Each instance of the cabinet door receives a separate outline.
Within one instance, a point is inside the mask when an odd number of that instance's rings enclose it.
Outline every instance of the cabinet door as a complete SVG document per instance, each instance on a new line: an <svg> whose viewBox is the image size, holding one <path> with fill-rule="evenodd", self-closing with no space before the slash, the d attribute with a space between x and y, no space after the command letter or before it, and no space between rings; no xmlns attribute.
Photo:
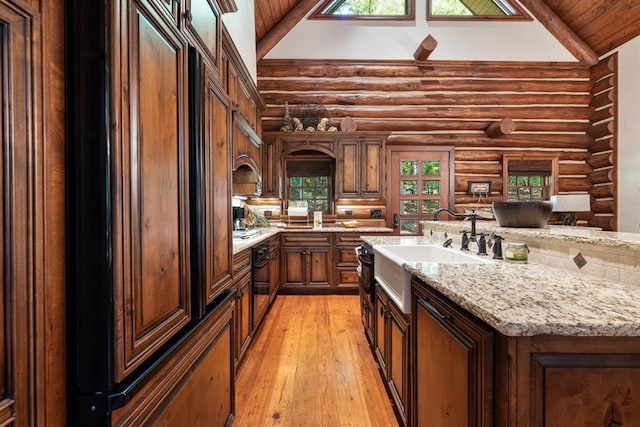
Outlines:
<svg viewBox="0 0 640 427"><path fill-rule="evenodd" d="M409 326L401 313L394 308L392 304L388 304L388 330L389 336L388 341L389 345L387 363L388 361L388 381L392 396L405 425L408 423L408 416L409 400L408 402L409 388Z"/></svg>
<svg viewBox="0 0 640 427"><path fill-rule="evenodd" d="M281 180L280 157L279 148L280 144L275 141L270 141L264 140L261 147L262 153L262 197L267 198L281 198Z"/></svg>
<svg viewBox="0 0 640 427"><path fill-rule="evenodd" d="M284 287L300 287L305 284L305 280L304 271L305 273L306 248L302 247L283 247L281 252L282 256L282 281Z"/></svg>
<svg viewBox="0 0 640 427"><path fill-rule="evenodd" d="M383 191L385 187L384 182L384 142L381 140L363 140L361 147L361 159L360 164L361 170L361 175L360 196L364 198L384 198Z"/></svg>
<svg viewBox="0 0 640 427"><path fill-rule="evenodd" d="M362 163L360 157L360 140L341 140L338 144L337 173L336 181L337 189L337 198L358 198L361 194L360 190Z"/></svg>
<svg viewBox="0 0 640 427"><path fill-rule="evenodd" d="M219 65L219 54L221 47L221 38L220 11L217 6L217 2L208 0L187 0L185 17L186 27L189 32L197 42L200 48L208 57L209 61L216 69L217 74ZM174 0L161 0L164 1L176 1Z"/></svg>
<svg viewBox="0 0 640 427"><path fill-rule="evenodd" d="M388 301L387 297L382 290L378 288L376 291L375 308L375 339L374 343L375 355L381 370L386 380L388 376L387 367L388 327L387 319L389 315L387 305Z"/></svg>
<svg viewBox="0 0 640 427"><path fill-rule="evenodd" d="M272 240L270 252L270 257L271 257L269 269L270 275L270 303L274 300L280 285L280 249L279 244L275 247Z"/></svg>
<svg viewBox="0 0 640 427"><path fill-rule="evenodd" d="M414 352L416 360L415 365L415 425L420 426L448 425L473 426L493 426L493 417L491 397L493 392L493 334L490 329L426 288L422 285L414 286L414 300L412 306L414 316L413 327L415 331Z"/></svg>
<svg viewBox="0 0 640 427"><path fill-rule="evenodd" d="M206 104L205 137L207 142L205 146L205 207L206 225L205 229L206 243L206 269L207 303L211 303L231 283L232 269L232 241L231 230L232 226L230 149L229 142L228 127L229 119L227 105L219 95L213 82L209 79Z"/></svg>
<svg viewBox="0 0 640 427"><path fill-rule="evenodd" d="M235 324L236 328L235 345L235 365L236 369L242 360L245 352L250 344L251 332L251 308L250 306L252 298L251 279L251 274L247 272L237 281L236 288L237 291L235 309Z"/></svg>
<svg viewBox="0 0 640 427"><path fill-rule="evenodd" d="M120 243L115 251L114 262L122 272L114 276L121 284L115 286L115 325L121 325L116 332L116 380L120 381L190 321L190 271L188 198L189 194L188 157L186 138L186 46L168 27L156 21L132 0L129 4L126 60L129 68L123 71L129 92L123 93L122 105L126 106L129 116L123 128L122 146L114 149L120 150L115 173L118 199L113 205L119 214L113 215L119 235L114 238Z"/></svg>
<svg viewBox="0 0 640 427"><path fill-rule="evenodd" d="M331 265L331 253L330 248L308 248L306 251L307 263L306 267L307 275L306 285L317 287L329 287L331 284L331 274L332 270Z"/></svg>

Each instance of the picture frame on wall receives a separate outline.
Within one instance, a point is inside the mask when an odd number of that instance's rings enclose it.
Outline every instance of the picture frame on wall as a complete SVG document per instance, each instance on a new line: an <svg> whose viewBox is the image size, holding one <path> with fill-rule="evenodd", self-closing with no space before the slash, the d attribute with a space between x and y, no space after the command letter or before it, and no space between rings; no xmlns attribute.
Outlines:
<svg viewBox="0 0 640 427"><path fill-rule="evenodd" d="M469 181L468 184L467 195L483 195L487 196L491 193L492 181Z"/></svg>

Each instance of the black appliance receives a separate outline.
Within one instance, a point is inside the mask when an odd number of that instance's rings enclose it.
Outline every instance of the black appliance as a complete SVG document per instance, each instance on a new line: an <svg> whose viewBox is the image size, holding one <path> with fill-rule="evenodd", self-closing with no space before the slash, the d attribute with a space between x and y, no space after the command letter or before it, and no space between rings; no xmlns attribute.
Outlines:
<svg viewBox="0 0 640 427"><path fill-rule="evenodd" d="M233 206L233 222L234 230L241 230L245 228L245 222L244 224L245 216L245 209L242 207Z"/></svg>
<svg viewBox="0 0 640 427"><path fill-rule="evenodd" d="M374 253L371 247L363 245L356 248L358 264L357 268L359 279L359 288L361 315L361 319L364 329L365 335L372 347L374 344L374 322L376 321L375 310L375 288L374 265Z"/></svg>
<svg viewBox="0 0 640 427"><path fill-rule="evenodd" d="M268 241L255 246L252 250L252 330L257 329L265 314L269 305L270 299L270 252L270 245Z"/></svg>

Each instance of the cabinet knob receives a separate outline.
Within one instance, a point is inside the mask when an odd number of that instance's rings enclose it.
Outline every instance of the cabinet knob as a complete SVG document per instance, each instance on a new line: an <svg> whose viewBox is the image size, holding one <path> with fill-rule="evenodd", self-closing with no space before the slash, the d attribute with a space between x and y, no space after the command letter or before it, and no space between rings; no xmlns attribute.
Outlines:
<svg viewBox="0 0 640 427"><path fill-rule="evenodd" d="M185 19L189 20L187 21L192 21L192 14L190 10L186 10L184 14Z"/></svg>

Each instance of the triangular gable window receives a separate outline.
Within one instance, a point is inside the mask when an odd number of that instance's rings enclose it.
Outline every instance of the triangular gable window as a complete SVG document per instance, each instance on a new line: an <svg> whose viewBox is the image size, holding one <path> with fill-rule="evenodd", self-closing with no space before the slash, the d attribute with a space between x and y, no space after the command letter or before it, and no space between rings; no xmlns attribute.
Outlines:
<svg viewBox="0 0 640 427"><path fill-rule="evenodd" d="M510 19L531 20L530 16L516 3L509 0L428 0L428 20L471 19Z"/></svg>
<svg viewBox="0 0 640 427"><path fill-rule="evenodd" d="M414 20L414 0L325 0L315 11L309 18L340 19L366 19L399 20Z"/></svg>

